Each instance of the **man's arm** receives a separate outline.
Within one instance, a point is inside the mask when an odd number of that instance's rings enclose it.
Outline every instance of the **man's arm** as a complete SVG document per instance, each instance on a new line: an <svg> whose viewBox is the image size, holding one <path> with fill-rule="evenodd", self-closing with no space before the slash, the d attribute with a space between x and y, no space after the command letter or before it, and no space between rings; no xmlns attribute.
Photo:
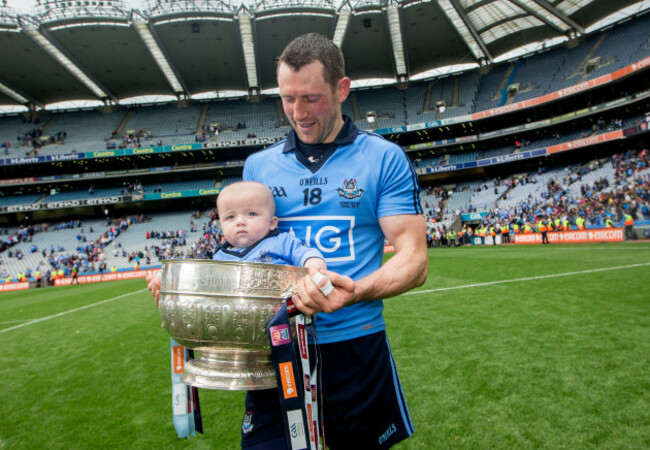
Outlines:
<svg viewBox="0 0 650 450"><path fill-rule="evenodd" d="M426 228L424 219L422 215L400 215L380 218L379 222L385 237L395 248L395 255L391 258L376 271L356 282L356 289L357 301L375 300L396 296L423 284L426 280L428 272L428 258L426 242Z"/></svg>
<svg viewBox="0 0 650 450"><path fill-rule="evenodd" d="M321 312L331 312L362 301L370 301L395 296L421 285L425 282L428 271L428 260L426 244L426 226L422 215L399 215L380 218L379 223L385 236L395 248L395 255L377 270L369 275L355 282L348 277L330 271L325 272L336 289L326 298L308 276L300 280L297 287L298 295L294 295L293 300L298 309L306 314Z"/></svg>

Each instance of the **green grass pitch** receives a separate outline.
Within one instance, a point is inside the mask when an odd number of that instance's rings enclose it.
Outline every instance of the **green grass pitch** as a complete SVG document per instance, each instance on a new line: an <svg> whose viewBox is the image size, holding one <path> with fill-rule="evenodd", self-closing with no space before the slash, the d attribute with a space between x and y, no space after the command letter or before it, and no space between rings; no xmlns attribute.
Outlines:
<svg viewBox="0 0 650 450"><path fill-rule="evenodd" d="M385 302L389 337L416 430L415 435L397 447L404 449L463 448L612 448L633 449L650 448L650 243L607 244L431 249L429 276L424 287ZM205 435L182 441L176 437L171 420L169 342L143 279L0 294L0 449L190 448L238 449L244 393L200 390Z"/></svg>

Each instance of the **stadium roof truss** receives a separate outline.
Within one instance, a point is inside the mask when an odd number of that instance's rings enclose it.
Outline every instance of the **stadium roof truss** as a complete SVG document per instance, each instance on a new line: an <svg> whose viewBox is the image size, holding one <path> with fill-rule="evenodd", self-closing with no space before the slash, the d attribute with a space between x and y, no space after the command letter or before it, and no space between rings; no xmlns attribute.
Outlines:
<svg viewBox="0 0 650 450"><path fill-rule="evenodd" d="M276 87L275 60L287 43L302 33L317 32L330 36L346 55L346 71L353 80L390 79L400 82L434 69L461 64L486 64L523 46L560 37L571 38L585 34L585 30L607 16L631 5L640 4L638 0L339 0L261 0L244 3L221 0L150 0L143 11L126 8L124 0L37 0L36 15L16 15L10 8L0 5L0 104L41 106L59 101L98 99L108 103L143 95L170 95L182 98L197 94L224 91L244 91L253 94Z"/></svg>

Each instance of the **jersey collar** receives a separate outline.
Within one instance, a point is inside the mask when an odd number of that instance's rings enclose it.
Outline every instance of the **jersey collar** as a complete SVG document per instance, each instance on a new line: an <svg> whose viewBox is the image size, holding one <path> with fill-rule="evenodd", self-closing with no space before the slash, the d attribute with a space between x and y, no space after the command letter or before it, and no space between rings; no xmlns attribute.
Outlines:
<svg viewBox="0 0 650 450"><path fill-rule="evenodd" d="M221 245L220 250L226 253L231 255L240 257L244 257L250 253L254 249L262 242L268 238L276 236L280 234L280 230L276 228L276 229L269 232L265 237L244 249L234 249L230 243L225 242Z"/></svg>
<svg viewBox="0 0 650 450"><path fill-rule="evenodd" d="M335 140L336 147L352 144L358 135L358 129L350 117L346 115L343 115L344 123ZM287 153L292 151L296 151L296 141L298 138L293 127L287 136L284 146L283 153Z"/></svg>

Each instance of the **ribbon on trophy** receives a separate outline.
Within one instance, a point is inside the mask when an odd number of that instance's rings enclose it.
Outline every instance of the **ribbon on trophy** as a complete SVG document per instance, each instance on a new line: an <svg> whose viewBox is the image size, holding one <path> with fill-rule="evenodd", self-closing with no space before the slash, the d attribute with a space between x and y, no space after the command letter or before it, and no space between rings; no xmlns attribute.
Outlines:
<svg viewBox="0 0 650 450"><path fill-rule="evenodd" d="M196 432L203 434L203 431L199 400L198 388L186 385L181 382L181 376L183 372L185 364L188 360L193 359L193 351L184 347L178 343L171 337L171 369L172 391L172 401L173 423L179 438L189 438L192 436L196 436Z"/></svg>
<svg viewBox="0 0 650 450"><path fill-rule="evenodd" d="M318 359L314 360L313 369L310 369L310 359L307 335L312 335L315 339L315 329L312 318L299 313L289 298L281 307L275 316L270 322L267 328L271 345L271 353L277 381L279 397L285 428L285 435L288 449L295 450L301 450L305 449L318 450L321 444L319 440L319 420L318 395L320 391L317 387ZM290 316L295 316L299 350L300 354L300 366L298 362L292 336L290 321Z"/></svg>

